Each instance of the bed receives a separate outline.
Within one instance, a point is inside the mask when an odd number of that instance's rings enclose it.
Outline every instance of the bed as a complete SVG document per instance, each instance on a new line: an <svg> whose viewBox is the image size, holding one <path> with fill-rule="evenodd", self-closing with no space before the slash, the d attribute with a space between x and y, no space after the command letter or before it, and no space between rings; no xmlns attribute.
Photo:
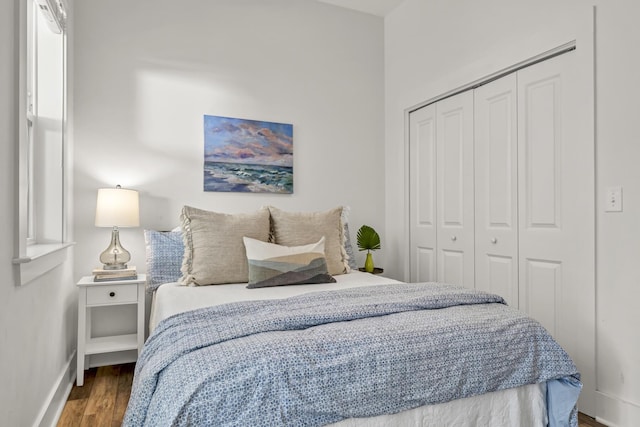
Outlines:
<svg viewBox="0 0 640 427"><path fill-rule="evenodd" d="M441 283L405 283L380 276L347 269L341 274L329 275L331 282L250 288L252 273L247 281L206 286L184 286L185 267L199 245L197 235L184 238L191 230L183 225L180 238L187 253L170 255L171 262L180 257L181 280L168 281L163 275L153 288L150 334L137 363L131 397L124 420L124 426L160 425L271 426L515 426L577 426L576 402L581 387L579 373L567 354L538 323L506 305L499 296ZM155 261L167 266L168 257L148 253L148 266ZM344 235L338 238L342 258L346 252ZM257 237L272 240L273 226L271 214L268 235ZM198 266L187 270L197 280ZM252 260L246 245L248 264L251 272ZM264 257L254 263L264 268ZM245 237L250 230L238 230ZM201 240L211 243L212 235Z"/></svg>

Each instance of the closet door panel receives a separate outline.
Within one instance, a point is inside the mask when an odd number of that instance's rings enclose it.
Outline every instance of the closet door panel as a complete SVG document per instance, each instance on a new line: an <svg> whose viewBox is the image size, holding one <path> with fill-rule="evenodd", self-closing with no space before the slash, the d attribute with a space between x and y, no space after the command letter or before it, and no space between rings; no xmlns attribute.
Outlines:
<svg viewBox="0 0 640 427"><path fill-rule="evenodd" d="M592 383L594 376L595 296L595 254L593 110L589 106L588 82L583 81L586 75L577 65L576 52L570 52L518 71L519 214L520 308L541 322L572 357L583 375L586 392L581 395L581 404L586 408L592 407Z"/></svg>
<svg viewBox="0 0 640 427"><path fill-rule="evenodd" d="M410 280L414 282L436 281L436 128L435 105L429 105L410 113L409 121L410 125L410 246L411 250L410 269Z"/></svg>
<svg viewBox="0 0 640 427"><path fill-rule="evenodd" d="M562 278L562 263L558 262L527 259L524 266L525 283L527 284L526 306L521 308L531 316L535 318L554 336L558 336L558 318L561 313L557 303L561 298L560 293L563 287Z"/></svg>
<svg viewBox="0 0 640 427"><path fill-rule="evenodd" d="M523 292L521 296L521 307L528 312L534 311L532 293L537 291L530 272L533 265L564 265L572 256L572 222L579 221L580 212L573 209L571 205L575 202L571 196L573 189L567 187L566 177L574 169L570 163L579 159L563 159L563 151L569 154L574 137L563 124L566 114L571 114L564 105L565 89L567 76L563 75L563 58L559 57L522 70L518 73L520 98L519 112L520 190L519 194L520 232L520 247L523 271L521 276ZM562 301L555 301L556 292L548 295L548 305L562 307ZM552 320L540 318L540 321L550 324ZM564 266L565 274L571 274ZM563 200L564 191L568 197ZM571 222L564 219L572 218Z"/></svg>
<svg viewBox="0 0 640 427"><path fill-rule="evenodd" d="M476 276L476 288L500 295L502 296L509 305L517 308L517 298L513 297L515 293L517 296L517 289L513 289L515 272L517 269L517 259L511 255L504 256L489 254L485 254L482 261L485 264L480 266L476 262L476 271L480 268L486 269L486 283L489 286L480 286L478 276Z"/></svg>
<svg viewBox="0 0 640 427"><path fill-rule="evenodd" d="M440 252L441 258L440 263L441 267L440 281L448 283L460 284L464 283L465 265L465 259L468 259L468 253L465 257L465 252L442 249Z"/></svg>
<svg viewBox="0 0 640 427"><path fill-rule="evenodd" d="M436 252L435 248L430 248L418 247L416 250L415 267L417 271L417 275L412 275L411 282L428 282L436 280Z"/></svg>
<svg viewBox="0 0 640 427"><path fill-rule="evenodd" d="M473 93L468 91L436 103L437 128L436 137L437 173L436 183L437 189L437 239L438 245L437 262L438 280L462 285L474 289L474 216L473 129Z"/></svg>
<svg viewBox="0 0 640 427"><path fill-rule="evenodd" d="M563 139L562 130L563 112L561 107L562 83L560 74L552 74L538 80L523 84L523 102L524 106L523 125L523 163L525 199L523 205L525 207L524 214L527 229L531 230L550 229L561 230L562 166L562 157ZM561 237L560 232L556 236Z"/></svg>
<svg viewBox="0 0 640 427"><path fill-rule="evenodd" d="M475 121L474 123L475 165L475 262L476 288L501 295L512 306L518 307L518 266L517 169L517 82L515 73L475 89L474 100Z"/></svg>

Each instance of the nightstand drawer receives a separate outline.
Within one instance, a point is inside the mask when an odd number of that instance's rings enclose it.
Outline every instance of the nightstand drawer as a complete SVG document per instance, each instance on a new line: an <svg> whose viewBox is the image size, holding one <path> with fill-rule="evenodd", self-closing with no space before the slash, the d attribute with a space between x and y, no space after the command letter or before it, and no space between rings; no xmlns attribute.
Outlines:
<svg viewBox="0 0 640 427"><path fill-rule="evenodd" d="M135 303L137 302L138 287L129 285L113 285L109 286L102 286L91 288L87 288L87 296L86 303L88 306L93 305L107 305L112 304Z"/></svg>

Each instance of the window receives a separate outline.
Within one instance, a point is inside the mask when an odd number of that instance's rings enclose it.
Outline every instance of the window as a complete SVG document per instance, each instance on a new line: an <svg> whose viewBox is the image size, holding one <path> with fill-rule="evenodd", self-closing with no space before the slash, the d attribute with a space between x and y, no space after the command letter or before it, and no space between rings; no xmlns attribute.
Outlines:
<svg viewBox="0 0 640 427"><path fill-rule="evenodd" d="M17 209L18 229L14 263L20 266L20 283L23 284L51 269L64 260L66 243L65 197L66 181L65 167L66 143L66 16L63 0L28 0L20 3L21 29L20 115L18 150L19 155L18 170L18 200Z"/></svg>

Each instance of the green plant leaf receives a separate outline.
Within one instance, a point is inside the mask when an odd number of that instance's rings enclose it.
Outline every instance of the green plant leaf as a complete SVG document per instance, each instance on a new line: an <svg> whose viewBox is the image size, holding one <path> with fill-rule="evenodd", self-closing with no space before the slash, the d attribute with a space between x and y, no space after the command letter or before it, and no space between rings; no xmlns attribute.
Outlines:
<svg viewBox="0 0 640 427"><path fill-rule="evenodd" d="M364 224L357 232L357 245L360 251L368 250L368 251L380 249L381 247L379 234L371 227Z"/></svg>

